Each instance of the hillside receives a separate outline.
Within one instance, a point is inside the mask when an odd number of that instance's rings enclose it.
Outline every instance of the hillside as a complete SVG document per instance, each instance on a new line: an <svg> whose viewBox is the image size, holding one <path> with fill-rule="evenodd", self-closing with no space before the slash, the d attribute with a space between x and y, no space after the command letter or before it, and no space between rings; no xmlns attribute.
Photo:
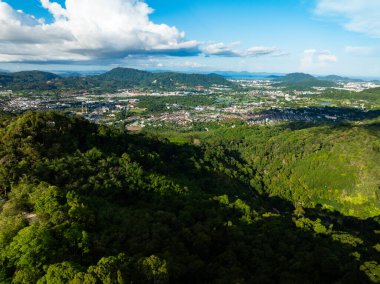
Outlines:
<svg viewBox="0 0 380 284"><path fill-rule="evenodd" d="M194 138L201 142L207 149L219 149L224 153L234 153L239 158L241 171L236 175L243 177L257 190L272 195L279 196L291 202L298 202L308 207L314 207L319 204L328 209L337 210L345 214L364 218L380 215L380 166L378 162L380 158L380 129L378 120L357 124L350 124L324 125L295 123L283 126L273 127L252 127L244 125L236 126L232 129L227 125L206 125L209 131L205 132L191 131L174 131L162 129L146 129L148 133L166 138L190 143Z"/></svg>
<svg viewBox="0 0 380 284"><path fill-rule="evenodd" d="M363 80L358 79L354 79L346 77L343 77L335 75L329 75L327 76L322 76L317 78L321 80L322 80L338 82L363 82Z"/></svg>
<svg viewBox="0 0 380 284"><path fill-rule="evenodd" d="M334 82L326 80L320 80L313 76L308 74L300 73L292 73L276 79L279 83L279 85L286 86L284 87L300 88L321 87L334 87L338 85Z"/></svg>
<svg viewBox="0 0 380 284"><path fill-rule="evenodd" d="M234 79L265 79L275 77L279 77L282 75L280 74L262 73L242 71L241 72L233 71L215 71L211 73L214 74L221 76L225 78Z"/></svg>
<svg viewBox="0 0 380 284"><path fill-rule="evenodd" d="M337 100L342 101L346 100L351 101L360 100L368 102L371 105L379 105L380 103L380 88L370 88L372 89L367 89L360 92L351 92L333 89L327 90L320 94L318 94L312 95L316 98L320 98L321 100L326 99Z"/></svg>
<svg viewBox="0 0 380 284"><path fill-rule="evenodd" d="M220 76L209 74L210 75L196 74L186 74L171 72L166 72L154 73L132 69L126 68L116 68L104 74L99 76L100 77L105 80L112 80L122 82L129 85L166 85L171 86L180 85L195 86L200 85L204 86L219 85L229 85L231 84Z"/></svg>
<svg viewBox="0 0 380 284"><path fill-rule="evenodd" d="M330 158L319 149L333 149L335 144L339 144L337 152L350 153L352 149L348 136L360 137L368 131L367 137L378 134L377 126L369 123L359 131L354 127L343 131L326 128L307 130L265 129L260 136L254 134L259 128L250 130L225 128L200 146L189 144L177 145L156 136L131 135L121 130L92 124L84 120L53 113L25 113L19 117L6 117L4 124L0 129L0 188L4 199L0 204L0 283L163 283L367 283L380 281L380 245L378 239L379 218L361 219L346 216L317 206L313 209L303 208L302 191L295 190L293 202L264 192L269 179L275 183L280 177L272 173L290 162L302 161L315 153L319 155L316 161ZM363 170L373 164L366 164L367 156L357 161ZM320 139L313 144L309 139L313 130ZM368 141L364 145L372 145L374 154L379 151L378 145ZM331 161L345 162L345 158L331 157ZM282 184L284 189L292 191L292 186ZM305 167L304 171L311 173L313 169ZM294 169L297 165L289 165L289 169ZM269 168L260 170L267 163ZM266 171L266 178L260 175Z"/></svg>
<svg viewBox="0 0 380 284"><path fill-rule="evenodd" d="M55 88L55 81L60 77L52 73L45 72L39 71L20 71L22 72L6 73L0 73L0 86L4 89L11 89L16 90L23 89L32 90L51 89Z"/></svg>
<svg viewBox="0 0 380 284"><path fill-rule="evenodd" d="M0 84L3 89L22 90L52 90L56 89L71 90L94 89L106 91L113 91L123 88L142 87L146 87L158 89L169 89L180 88L181 86L190 87L198 87L196 86L210 87L214 85L221 85L230 86L233 84L222 77L213 75L191 74L184 74L171 72L159 73L154 73L127 68L116 68L101 75L75 76L71 76L61 77L51 73L36 71L28 71L12 73L0 73Z"/></svg>

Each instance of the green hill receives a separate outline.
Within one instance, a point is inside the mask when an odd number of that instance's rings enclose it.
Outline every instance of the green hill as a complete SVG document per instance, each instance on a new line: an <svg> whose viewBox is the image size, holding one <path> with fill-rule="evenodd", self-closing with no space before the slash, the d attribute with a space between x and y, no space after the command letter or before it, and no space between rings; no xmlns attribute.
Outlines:
<svg viewBox="0 0 380 284"><path fill-rule="evenodd" d="M114 91L122 88L145 87L162 90L173 89L177 89L183 86L188 87L209 87L216 85L232 86L233 84L227 80L219 76L198 74L186 74L170 72L160 73L154 73L127 68L117 68L100 75L63 77L50 73L38 71L27 71L12 73L0 73L0 85L3 89L22 90L44 90L61 89L72 90L95 89L103 91Z"/></svg>
<svg viewBox="0 0 380 284"><path fill-rule="evenodd" d="M317 78L321 80L322 80L338 82L363 82L363 80L358 79L354 79L346 77L343 77L335 75L329 75L327 76L322 76Z"/></svg>
<svg viewBox="0 0 380 284"><path fill-rule="evenodd" d="M96 79L100 79L102 81L113 81L118 83L125 87L130 86L152 86L169 87L173 87L182 85L194 87L199 85L204 87L215 85L231 85L231 83L222 77L214 75L194 74L184 74L172 72L168 72L154 73L143 71L127 68L117 68L101 75Z"/></svg>
<svg viewBox="0 0 380 284"><path fill-rule="evenodd" d="M59 78L59 76L55 74L47 72L37 71L20 71L22 72L17 72L11 73L12 76L16 82L42 82L42 83L47 81L52 80Z"/></svg>
<svg viewBox="0 0 380 284"><path fill-rule="evenodd" d="M22 72L6 73L0 73L0 84L3 88L17 90L21 89L32 90L51 89L55 88L55 81L60 77L52 73L45 72L39 71L20 71Z"/></svg>
<svg viewBox="0 0 380 284"><path fill-rule="evenodd" d="M277 81L279 81L279 84L283 86L295 88L301 88L320 87L334 87L338 85L334 82L326 80L320 80L313 76L308 74L300 73L292 73L285 76L277 78Z"/></svg>
<svg viewBox="0 0 380 284"><path fill-rule="evenodd" d="M378 135L378 128L370 123L362 127L303 129L296 130L276 129L272 132L268 129L220 128L200 146L189 144L177 145L156 136L131 135L121 130L92 124L82 119L51 113L25 113L19 117L6 117L0 129L0 190L3 198L0 203L0 283L265 283L367 283L380 281L380 245L378 237L379 218L359 219L318 207L311 209L303 208L302 190L295 190L292 203L280 197L279 193L266 194L266 187L270 182L274 185L282 178L277 172L289 167L285 180L303 180L302 176L291 176L303 162L313 157L313 168L304 167L303 172L312 174L316 168L322 170L315 175L320 176L336 169L329 167L323 173L323 161L334 162L337 169L346 163L345 154L367 152L353 147L361 137L365 149L373 146L372 153L378 153L380 146L369 137ZM373 164L366 160L370 158L370 153L363 157L356 156L349 166L358 167L364 174ZM293 191L291 184L283 183L284 192ZM330 151L345 155L328 157ZM363 174L361 182L368 184L367 176ZM338 185L344 181L338 176ZM304 192L314 189L303 187ZM351 196L348 190L344 196Z"/></svg>

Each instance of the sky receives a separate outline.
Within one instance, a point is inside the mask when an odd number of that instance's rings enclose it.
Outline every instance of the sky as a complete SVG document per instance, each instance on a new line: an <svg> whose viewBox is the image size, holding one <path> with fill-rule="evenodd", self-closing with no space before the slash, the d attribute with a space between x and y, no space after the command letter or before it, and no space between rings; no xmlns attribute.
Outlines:
<svg viewBox="0 0 380 284"><path fill-rule="evenodd" d="M169 70L193 72L224 71L240 71L278 73L303 72L319 75L333 74L362 77L380 77L380 0L374 0L160 0L0 0L0 70L107 70L119 66L150 70Z"/></svg>

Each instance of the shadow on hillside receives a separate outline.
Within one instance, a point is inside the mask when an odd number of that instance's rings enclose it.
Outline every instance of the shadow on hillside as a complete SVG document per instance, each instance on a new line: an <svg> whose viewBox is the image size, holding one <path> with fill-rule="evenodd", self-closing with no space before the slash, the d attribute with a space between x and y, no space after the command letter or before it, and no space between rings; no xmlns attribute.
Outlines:
<svg viewBox="0 0 380 284"><path fill-rule="evenodd" d="M366 220L344 216L337 212L330 212L319 207L307 210L303 216L315 222L318 218L326 228L332 228L340 241L334 240L331 234L316 233L312 227L296 228L295 223L294 208L292 203L278 197L271 197L259 193L249 184L247 179L229 175L229 171L220 170L221 164L216 164L212 159L204 163L202 168L196 168L194 161L205 160L205 154L201 148L191 145L174 145L165 140L158 140L138 135L128 136L129 150L144 149L143 152L157 153L155 160L128 151L146 170L159 173L169 177L182 186L190 189L190 195L173 196L167 200L162 200L162 196L158 195L155 200L161 200L154 209L167 212L175 219L190 213L190 233L193 237L180 235L175 241L169 235L159 237L160 241L154 245L150 253L165 247L175 254L178 244L170 244L177 241L198 258L199 264L189 263L189 271L175 279L183 283L189 283L189 279L199 276L199 282L212 282L216 279L225 279L228 274L230 283L237 280L238 275L247 275L247 279L253 279L260 283L300 283L300 278L305 281L301 283L332 283L339 281L346 283L368 283L367 277L359 268L366 261L380 261L378 252L373 248L378 243L378 236L374 232L380 225L372 219ZM246 207L241 209L233 203L239 199L259 214L270 212L267 217L245 222ZM220 203L212 199L224 195L228 196L229 204ZM148 223L146 235L152 234L149 228L154 229L154 225ZM177 229L182 226L175 222L168 226ZM145 250L143 243L136 251ZM201 236L203 240L193 240ZM213 166L220 169L213 171ZM154 224L161 221L153 220ZM226 163L225 168L229 167Z"/></svg>
<svg viewBox="0 0 380 284"><path fill-rule="evenodd" d="M155 139L139 135L132 135L102 127L94 131L94 126L87 128L85 122L80 122L77 128L74 120L66 121L60 116L59 124L74 124L74 128L58 125L58 118L50 115L48 120L55 119L54 128L42 127L34 138L46 157L57 159L74 153L76 145L80 145L80 151L87 151L95 147L110 155L119 156L126 153L143 167L146 173L156 173L169 177L182 187L188 187L187 193L150 191L137 193L134 197L128 192L113 197L101 199L96 192L88 190L86 198L96 200L90 204L97 221L89 232L97 246L90 255L95 259L119 253L121 248L130 255L147 256L154 254L164 256L171 264L170 282L176 283L368 283L368 278L360 268L367 260L380 262L379 253L372 247L379 241L375 231L380 225L373 220L362 220L317 208L309 209L295 217L293 204L280 198L260 194L260 180L252 185L246 175L240 173L238 163L227 163L217 149L209 153L197 146L172 144L165 140ZM71 260L87 265L85 257L73 253L66 256ZM57 143L64 143L66 138L73 139L68 146L55 149ZM65 133L58 132L65 140L60 140L54 129L65 129ZM338 236L335 240L329 231L330 226ZM28 128L24 134L31 141L28 131L36 132ZM245 162L234 152L237 162ZM46 182L53 183L54 177ZM81 136L75 136L80 129Z"/></svg>

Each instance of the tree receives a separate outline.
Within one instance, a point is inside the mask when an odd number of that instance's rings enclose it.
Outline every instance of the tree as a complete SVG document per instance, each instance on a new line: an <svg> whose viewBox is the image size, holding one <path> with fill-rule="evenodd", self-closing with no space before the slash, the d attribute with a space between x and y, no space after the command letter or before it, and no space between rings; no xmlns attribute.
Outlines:
<svg viewBox="0 0 380 284"><path fill-rule="evenodd" d="M169 272L168 274L168 269L166 261L161 259L155 255L151 255L150 257L143 258L139 260L140 266L140 268L143 274L150 283L166 283L168 280Z"/></svg>
<svg viewBox="0 0 380 284"><path fill-rule="evenodd" d="M56 284L69 283L69 281L73 279L76 274L80 272L80 267L76 264L68 262L64 262L62 263L54 264L49 266L47 270L46 275L41 278L37 283L38 284Z"/></svg>

